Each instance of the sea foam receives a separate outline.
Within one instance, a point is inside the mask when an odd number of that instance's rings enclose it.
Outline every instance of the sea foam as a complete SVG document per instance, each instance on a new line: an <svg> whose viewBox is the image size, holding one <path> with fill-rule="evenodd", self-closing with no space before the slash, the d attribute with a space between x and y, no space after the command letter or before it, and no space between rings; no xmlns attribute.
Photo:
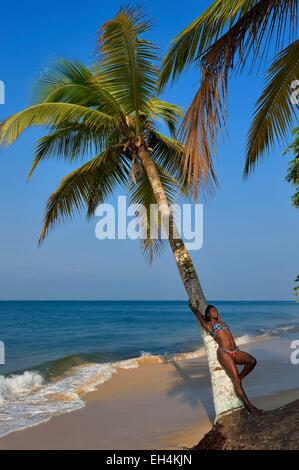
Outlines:
<svg viewBox="0 0 299 470"><path fill-rule="evenodd" d="M0 375L0 405L8 400L9 400L23 396L33 391L38 388L43 384L44 380L42 376L38 373L33 371L26 371L22 374L18 375L13 375L6 377Z"/></svg>

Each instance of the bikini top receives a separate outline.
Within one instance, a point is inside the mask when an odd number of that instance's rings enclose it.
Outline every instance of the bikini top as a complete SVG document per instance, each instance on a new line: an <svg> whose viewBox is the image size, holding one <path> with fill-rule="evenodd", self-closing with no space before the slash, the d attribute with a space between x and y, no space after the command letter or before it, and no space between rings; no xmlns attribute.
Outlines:
<svg viewBox="0 0 299 470"><path fill-rule="evenodd" d="M218 322L214 322L211 327L210 332L211 335L215 338L216 335L221 331L225 329L229 329L229 326L225 324L222 324Z"/></svg>

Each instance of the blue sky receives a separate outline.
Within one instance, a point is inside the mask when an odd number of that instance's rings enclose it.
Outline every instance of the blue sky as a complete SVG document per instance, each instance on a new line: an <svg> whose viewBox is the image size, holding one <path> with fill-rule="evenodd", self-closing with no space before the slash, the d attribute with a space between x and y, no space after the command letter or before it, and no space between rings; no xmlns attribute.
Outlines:
<svg viewBox="0 0 299 470"><path fill-rule="evenodd" d="M40 130L30 129L10 149L0 149L0 206L1 220L0 243L0 299L171 299L186 298L169 249L150 268L146 263L136 241L98 241L94 233L96 220L86 223L83 215L53 231L40 249L37 244L46 199L69 168L63 163L48 162L40 166L30 183L26 185L26 175L30 165L36 137L41 135ZM252 177L246 183L242 179L245 138L254 103L262 85L262 74L233 79L230 86L230 103L229 136L220 146L216 166L221 185L213 199L204 205L204 246L200 251L191 252L208 299L282 299L292 299L293 280L299 270L299 260L297 256L299 213L289 205L293 189L284 181L289 157L282 157L283 148L278 147L261 163ZM6 83L6 104L0 106L0 119L29 105L31 87L39 73L47 64L61 57L75 58L90 63L92 59L97 29L103 22L112 17L123 3L118 0L109 0L81 2L51 0L20 2L16 8L12 1L2 6L0 79ZM155 20L155 26L148 36L165 53L171 39L198 15L209 2L203 1L152 0L143 2L149 16ZM167 99L185 107L190 103L198 78L198 72L192 69L180 81L166 92Z"/></svg>

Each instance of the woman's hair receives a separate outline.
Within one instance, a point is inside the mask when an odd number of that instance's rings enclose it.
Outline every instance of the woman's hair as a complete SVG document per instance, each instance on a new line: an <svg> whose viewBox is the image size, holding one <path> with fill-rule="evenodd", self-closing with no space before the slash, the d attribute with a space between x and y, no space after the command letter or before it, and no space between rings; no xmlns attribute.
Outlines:
<svg viewBox="0 0 299 470"><path fill-rule="evenodd" d="M206 309L205 310L205 321L209 321L210 319L210 314L211 310L216 308L215 306L211 305L207 305Z"/></svg>

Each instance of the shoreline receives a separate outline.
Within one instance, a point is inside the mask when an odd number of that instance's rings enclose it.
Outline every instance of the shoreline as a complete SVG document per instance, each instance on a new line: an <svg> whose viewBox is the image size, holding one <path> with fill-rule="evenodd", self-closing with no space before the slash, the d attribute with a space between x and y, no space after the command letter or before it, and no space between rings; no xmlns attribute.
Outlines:
<svg viewBox="0 0 299 470"><path fill-rule="evenodd" d="M213 425L214 414L210 382L205 358L192 358L177 361L146 363L137 368L127 369L120 369L108 381L101 384L97 389L84 396L86 407L56 416L44 423L8 434L0 439L0 449L101 449L105 450L156 449L186 449L196 444ZM258 358L258 367L244 382L244 386L249 396L255 404L266 409L276 408L299 397L299 380L297 369L289 362L289 338L277 338L264 341L259 341L246 345L242 349L249 351Z"/></svg>

